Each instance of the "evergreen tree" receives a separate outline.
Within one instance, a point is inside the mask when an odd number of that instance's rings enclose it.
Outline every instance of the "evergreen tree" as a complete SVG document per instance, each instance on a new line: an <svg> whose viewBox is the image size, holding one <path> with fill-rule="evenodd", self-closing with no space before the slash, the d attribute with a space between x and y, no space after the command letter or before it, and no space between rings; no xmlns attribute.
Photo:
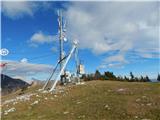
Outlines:
<svg viewBox="0 0 160 120"><path fill-rule="evenodd" d="M105 78L108 80L117 80L116 76L112 73L114 72L110 72L108 71L104 73Z"/></svg>
<svg viewBox="0 0 160 120"><path fill-rule="evenodd" d="M158 74L157 79L157 81L160 81L160 74Z"/></svg>
<svg viewBox="0 0 160 120"><path fill-rule="evenodd" d="M125 75L124 77L124 81L129 81L129 77L128 79Z"/></svg>
<svg viewBox="0 0 160 120"><path fill-rule="evenodd" d="M83 74L81 78L82 79L85 81L87 81L88 80L86 74Z"/></svg>
<svg viewBox="0 0 160 120"><path fill-rule="evenodd" d="M102 79L101 78L101 74L97 69L94 76L95 81L96 80Z"/></svg>
<svg viewBox="0 0 160 120"><path fill-rule="evenodd" d="M140 81L140 82L144 82L144 79L142 75L141 74Z"/></svg>
<svg viewBox="0 0 160 120"><path fill-rule="evenodd" d="M118 81L124 81L124 78L121 76L120 75Z"/></svg>
<svg viewBox="0 0 160 120"><path fill-rule="evenodd" d="M145 77L145 82L150 82L150 80L148 76Z"/></svg>
<svg viewBox="0 0 160 120"><path fill-rule="evenodd" d="M134 80L135 82L139 82L140 81L138 77L135 77Z"/></svg>
<svg viewBox="0 0 160 120"><path fill-rule="evenodd" d="M130 75L131 79L130 80L131 82L134 81L134 76L132 72L130 72Z"/></svg>
<svg viewBox="0 0 160 120"><path fill-rule="evenodd" d="M122 80L120 75L119 77L118 75L117 80L120 81Z"/></svg>

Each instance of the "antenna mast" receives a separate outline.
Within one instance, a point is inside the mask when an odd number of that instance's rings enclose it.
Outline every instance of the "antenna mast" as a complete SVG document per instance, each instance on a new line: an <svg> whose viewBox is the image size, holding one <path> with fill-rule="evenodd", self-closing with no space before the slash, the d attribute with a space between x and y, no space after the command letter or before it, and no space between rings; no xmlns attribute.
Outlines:
<svg viewBox="0 0 160 120"><path fill-rule="evenodd" d="M68 55L65 55L64 50L64 41L67 41L66 34L66 21L63 20L62 14L62 10L59 10L57 11L58 15L58 27L59 43L59 58L57 63L53 70L51 75L44 85L42 89L42 90L46 90L45 89L48 85L50 80L51 80L53 76L55 77L54 82L54 83L51 88L50 91L50 92L54 90L56 86L56 85L60 78L61 84L63 84L64 85L68 83L78 82L79 83L80 81L80 75L84 74L84 66L79 63L78 55L78 51L77 47L78 41L75 40L74 39L72 48ZM66 67L73 54L75 54L76 64L76 75L72 74L68 71L66 71ZM60 70L57 71L58 73L57 75L56 72L57 69L59 65ZM78 78L78 81L77 80Z"/></svg>
<svg viewBox="0 0 160 120"><path fill-rule="evenodd" d="M60 10L58 10L58 21L59 25L58 23L59 27L59 48L60 46L59 51L60 49L59 54L59 61L63 61L62 60L64 56L63 43L63 26L62 28L63 24L62 22L63 20L62 15L62 11ZM60 65L60 72L62 70L63 66L63 62L61 62ZM62 77L61 79L61 83L63 83ZM63 72L64 74L64 71Z"/></svg>

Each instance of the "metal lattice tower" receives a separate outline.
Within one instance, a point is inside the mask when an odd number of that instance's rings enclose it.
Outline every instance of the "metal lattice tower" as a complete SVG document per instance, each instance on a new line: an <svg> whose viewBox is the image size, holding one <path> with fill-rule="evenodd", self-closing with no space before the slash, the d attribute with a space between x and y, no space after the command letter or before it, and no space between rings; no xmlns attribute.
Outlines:
<svg viewBox="0 0 160 120"><path fill-rule="evenodd" d="M62 11L60 10L58 10L58 27L59 43L59 57L58 61L54 67L54 68L51 75L50 76L47 80L42 89L40 90L45 90L47 87L53 76L54 78L54 82L52 86L49 91L51 92L55 90L56 85L59 80L60 80L63 85L72 81L74 81L73 78L74 80L77 76L78 82L80 82L80 79L79 78L81 73L80 68L82 68L79 62L78 55L78 50L77 45L78 47L78 42L77 40L73 40L73 43L71 51L66 56L64 53L64 41L67 41L66 36L66 21L63 20ZM76 65L76 75L72 74L73 76L69 76L69 74L69 73L67 74L66 68L68 63L70 60L73 54L75 55ZM71 77L69 79L68 76ZM60 68L60 70L57 69Z"/></svg>
<svg viewBox="0 0 160 120"><path fill-rule="evenodd" d="M60 9L58 12L58 21L59 25L58 23L59 27L59 48L60 46L59 51L60 49L59 56L59 60L60 62L63 58L63 34L62 21L62 12ZM62 64L61 62L60 64L60 70L61 70L63 65Z"/></svg>
<svg viewBox="0 0 160 120"><path fill-rule="evenodd" d="M63 28L63 23L62 10L58 10L58 23L59 27L58 25L59 29L59 33L58 31L59 35L59 61L63 61L62 60L64 57L64 48L62 47L64 47L63 43L64 37L64 33L65 35ZM63 67L63 63L65 62L61 62L60 65L60 71L61 71ZM61 82L63 85L63 81L61 77ZM64 71L61 72L64 73Z"/></svg>

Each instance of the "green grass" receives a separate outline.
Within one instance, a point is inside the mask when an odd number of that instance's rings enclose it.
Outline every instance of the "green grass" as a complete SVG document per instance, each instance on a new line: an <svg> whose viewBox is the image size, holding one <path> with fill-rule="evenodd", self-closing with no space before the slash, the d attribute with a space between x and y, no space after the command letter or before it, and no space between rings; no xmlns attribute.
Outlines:
<svg viewBox="0 0 160 120"><path fill-rule="evenodd" d="M128 82L106 81L100 81L96 81L86 82L86 85L81 85L66 87L65 92L61 93L58 93L56 98L53 94L46 94L38 93L40 97L33 96L31 100L26 102L21 102L15 105L11 104L7 107L6 105L2 106L2 112L8 108L15 107L17 111L7 114L9 115L2 115L2 120L140 120L145 119L156 120L160 120L160 83L144 83ZM34 101L40 99L40 101L37 105L31 106L30 104L34 102ZM36 90L32 88L33 89L26 92L32 92ZM4 98L7 99L7 96ZM47 98L47 100L44 99Z"/></svg>

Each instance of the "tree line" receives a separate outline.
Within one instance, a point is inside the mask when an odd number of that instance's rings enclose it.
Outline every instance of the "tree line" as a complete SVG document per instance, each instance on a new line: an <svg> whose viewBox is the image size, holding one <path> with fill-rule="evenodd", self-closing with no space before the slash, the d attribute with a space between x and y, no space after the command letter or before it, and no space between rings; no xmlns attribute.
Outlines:
<svg viewBox="0 0 160 120"><path fill-rule="evenodd" d="M105 74L102 74L97 70L96 69L95 73L91 74L86 74L82 75L82 79L85 81L98 80L108 80L117 81L121 81L136 82L149 82L151 81L147 75L146 76L142 76L142 75L139 77L133 76L135 75L131 72L130 71L130 75L129 77L125 76L121 77L123 76L117 76L112 73L114 72L110 72L108 71L103 73ZM158 74L157 81L160 81L160 74Z"/></svg>

